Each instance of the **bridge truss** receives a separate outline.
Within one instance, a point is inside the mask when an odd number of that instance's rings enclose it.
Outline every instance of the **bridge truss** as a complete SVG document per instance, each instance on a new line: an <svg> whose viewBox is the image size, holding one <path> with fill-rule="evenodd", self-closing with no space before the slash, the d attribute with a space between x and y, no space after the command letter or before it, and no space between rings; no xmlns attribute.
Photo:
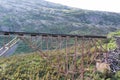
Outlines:
<svg viewBox="0 0 120 80"><path fill-rule="evenodd" d="M108 57L107 51L108 53L107 42L107 37L105 36L95 36L83 35L79 35L61 34L57 34L39 33L35 33L17 32L7 32L1 31L0 34L6 36L7 40L9 39L12 40L8 37L12 36L11 37L15 36L18 39L14 42L16 43L16 41L21 40L27 44L32 50L39 53L41 58L45 59L50 64L59 72L57 74L65 76L66 80L68 79L75 80L92 80L93 77L96 71L95 62L95 61L98 57L101 54L105 54L106 58L106 62L107 60L107 55ZM53 62L53 58L56 58L56 64L55 62L54 64L55 60ZM5 42L4 45L6 44ZM5 38L4 40L6 40Z"/></svg>

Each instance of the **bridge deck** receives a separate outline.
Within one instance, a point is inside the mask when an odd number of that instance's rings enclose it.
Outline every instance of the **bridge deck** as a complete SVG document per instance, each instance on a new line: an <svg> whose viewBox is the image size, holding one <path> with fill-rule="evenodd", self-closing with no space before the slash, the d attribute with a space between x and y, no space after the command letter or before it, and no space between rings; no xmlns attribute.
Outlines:
<svg viewBox="0 0 120 80"><path fill-rule="evenodd" d="M46 36L59 37L57 36L65 37L69 36L67 37L73 37L84 38L82 37L87 38L107 38L107 36L103 36L89 35L80 35L66 34L59 34L45 33L38 33L24 32L14 32L4 31L0 31L0 35L17 35L22 36L26 35L31 36Z"/></svg>

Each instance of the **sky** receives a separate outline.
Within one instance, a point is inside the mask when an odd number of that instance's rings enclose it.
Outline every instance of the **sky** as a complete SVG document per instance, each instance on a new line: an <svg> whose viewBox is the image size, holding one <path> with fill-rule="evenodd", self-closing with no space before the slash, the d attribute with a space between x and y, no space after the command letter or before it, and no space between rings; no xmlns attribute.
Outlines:
<svg viewBox="0 0 120 80"><path fill-rule="evenodd" d="M104 11L115 12L120 13L120 0L45 0L48 1L61 4L69 6L78 8L82 9L93 10Z"/></svg>

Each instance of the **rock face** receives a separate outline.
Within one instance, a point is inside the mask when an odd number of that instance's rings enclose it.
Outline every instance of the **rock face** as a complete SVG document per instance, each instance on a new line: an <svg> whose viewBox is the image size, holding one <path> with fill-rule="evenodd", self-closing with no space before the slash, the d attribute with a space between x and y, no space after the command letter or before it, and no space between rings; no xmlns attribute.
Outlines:
<svg viewBox="0 0 120 80"><path fill-rule="evenodd" d="M110 67L113 73L114 72L115 72L120 70L120 49L119 48L112 51L109 51L108 55L108 59L107 57L108 60L109 65L110 63Z"/></svg>
<svg viewBox="0 0 120 80"><path fill-rule="evenodd" d="M108 62L110 65L112 71L115 72L120 70L120 37L116 37L116 41L117 47L116 49L108 52Z"/></svg>
<svg viewBox="0 0 120 80"><path fill-rule="evenodd" d="M114 73L118 71L120 71L120 50L118 47L117 49L109 51L108 53L108 57L106 59L106 56L104 54L99 56L103 58L99 58L102 59L100 61L96 61L96 67L98 71L103 73L103 72L107 70L108 71L110 71Z"/></svg>
<svg viewBox="0 0 120 80"><path fill-rule="evenodd" d="M109 64L112 72L115 72L120 71L120 37L116 37L116 40L117 48L113 50L108 51L107 55L108 54L107 58L106 56L106 52L104 55L104 53L98 57L103 61L101 62Z"/></svg>

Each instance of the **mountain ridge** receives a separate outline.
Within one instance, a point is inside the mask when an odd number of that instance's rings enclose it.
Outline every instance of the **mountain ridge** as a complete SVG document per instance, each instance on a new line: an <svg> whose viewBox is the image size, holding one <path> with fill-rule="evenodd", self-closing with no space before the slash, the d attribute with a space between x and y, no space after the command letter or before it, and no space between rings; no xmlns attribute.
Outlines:
<svg viewBox="0 0 120 80"><path fill-rule="evenodd" d="M107 33L115 31L119 29L120 29L120 14L118 13L106 12L94 11L86 10L75 8L65 6L49 2L48 2L44 0L28 0L30 1L24 0L20 1L16 0L3 0L5 1L0 0L0 22L0 30L9 31L21 31L32 32L36 32L55 33L59 33L80 34L103 35L107 34Z"/></svg>

